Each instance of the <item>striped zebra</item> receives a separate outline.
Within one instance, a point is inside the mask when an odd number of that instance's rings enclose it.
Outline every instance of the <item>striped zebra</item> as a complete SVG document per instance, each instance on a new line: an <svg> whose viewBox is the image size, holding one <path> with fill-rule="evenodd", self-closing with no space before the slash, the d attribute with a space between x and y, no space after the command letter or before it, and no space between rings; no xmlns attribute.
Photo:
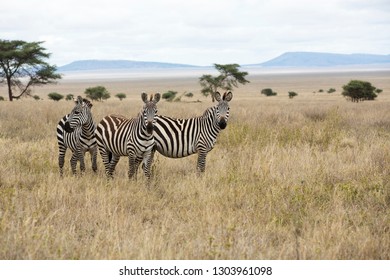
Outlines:
<svg viewBox="0 0 390 280"><path fill-rule="evenodd" d="M202 116L188 119L176 119L164 116L157 116L154 130L155 148L159 153L167 157L174 158L182 158L196 153L198 154L197 167L198 172L205 172L206 159L207 153L212 150L216 142L217 137L220 131L226 128L229 115L229 102L233 96L231 92L224 93L222 97L220 93L216 92L215 97L219 104L207 109Z"/></svg>
<svg viewBox="0 0 390 280"><path fill-rule="evenodd" d="M73 174L76 174L77 161L80 161L80 169L83 174L85 170L84 156L87 151L91 154L92 164L92 168L95 173L97 170L97 149L95 135L95 130L96 126L93 120L91 111L92 105L90 101L79 96L78 96L76 104L71 113L63 117L59 122L57 126L57 137L59 149L59 161L60 175L63 176L63 170L65 154L68 147L72 152L72 156L70 162Z"/></svg>
<svg viewBox="0 0 390 280"><path fill-rule="evenodd" d="M96 128L96 138L98 147L105 167L105 171L108 178L112 178L116 166L121 156L128 156L129 160L129 170L128 175L131 179L136 173L139 165L142 161L145 176L150 180L150 169L153 159L151 155L154 144L153 132L157 110L157 104L160 99L160 94L158 93L148 99L147 93L142 93L141 97L144 103L143 109L136 118L128 119L125 117L117 115L109 115L103 118Z"/></svg>

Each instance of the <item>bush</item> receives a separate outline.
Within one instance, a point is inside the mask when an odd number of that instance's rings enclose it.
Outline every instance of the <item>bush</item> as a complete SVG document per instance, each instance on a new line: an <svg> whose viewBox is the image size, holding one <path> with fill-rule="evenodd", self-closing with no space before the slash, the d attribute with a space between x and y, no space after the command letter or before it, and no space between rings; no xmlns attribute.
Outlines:
<svg viewBox="0 0 390 280"><path fill-rule="evenodd" d="M276 96L277 94L276 92L272 92L274 91L270 88L264 88L266 89L262 89L261 94L268 96Z"/></svg>
<svg viewBox="0 0 390 280"><path fill-rule="evenodd" d="M327 93L331 93L336 92L336 89L332 88L330 88L327 92Z"/></svg>
<svg viewBox="0 0 390 280"><path fill-rule="evenodd" d="M297 94L297 93L293 91L289 91L288 94L289 94L289 98L291 99L299 94Z"/></svg>
<svg viewBox="0 0 390 280"><path fill-rule="evenodd" d="M49 99L56 101L58 101L64 98L64 96L56 92L53 92L48 94Z"/></svg>
<svg viewBox="0 0 390 280"><path fill-rule="evenodd" d="M119 98L120 102L121 101L125 98L126 98L126 94L122 93L119 93L114 96L118 98Z"/></svg>
<svg viewBox="0 0 390 280"><path fill-rule="evenodd" d="M375 92L376 88L369 83L369 82L358 80L351 80L348 84L343 86L343 90L342 95L354 102L357 102L367 100L373 100L378 96Z"/></svg>
<svg viewBox="0 0 390 280"><path fill-rule="evenodd" d="M185 97L192 98L193 97L193 93L191 92L186 93L184 95Z"/></svg>
<svg viewBox="0 0 390 280"><path fill-rule="evenodd" d="M3 96L0 96L0 101L4 101L5 100Z"/></svg>
<svg viewBox="0 0 390 280"><path fill-rule="evenodd" d="M40 97L38 95L34 95L33 97L35 101L36 99L36 101L40 100Z"/></svg>
<svg viewBox="0 0 390 280"><path fill-rule="evenodd" d="M95 87L86 88L85 93L91 100L96 100L101 101L110 98L110 94L105 87L101 86L97 86Z"/></svg>
<svg viewBox="0 0 390 280"><path fill-rule="evenodd" d="M384 91L381 89L376 89L375 92L377 94L379 94Z"/></svg>
<svg viewBox="0 0 390 280"><path fill-rule="evenodd" d="M169 90L169 91L162 94L162 98L170 102L174 100L177 93L177 91L175 91Z"/></svg>
<svg viewBox="0 0 390 280"><path fill-rule="evenodd" d="M67 94L65 98L65 100L69 101L74 99L74 95L72 94Z"/></svg>

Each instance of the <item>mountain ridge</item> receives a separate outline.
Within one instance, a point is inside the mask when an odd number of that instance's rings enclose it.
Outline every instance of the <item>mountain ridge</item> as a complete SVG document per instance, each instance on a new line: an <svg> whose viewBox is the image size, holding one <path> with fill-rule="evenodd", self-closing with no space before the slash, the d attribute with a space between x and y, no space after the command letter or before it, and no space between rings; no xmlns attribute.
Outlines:
<svg viewBox="0 0 390 280"><path fill-rule="evenodd" d="M344 66L364 65L383 64L390 64L390 55L366 54L344 54L332 53L310 52L287 52L270 60L261 63L241 65L244 67L260 67L264 68L281 67L321 67ZM197 66L188 64L184 64L160 62L154 62L127 60L92 60L78 60L62 66L58 67L58 71L79 71L102 70L144 69L171 69L196 68L200 69L204 68L208 68L211 66Z"/></svg>
<svg viewBox="0 0 390 280"><path fill-rule="evenodd" d="M385 64L390 63L390 55L366 54L343 54L333 53L311 52L287 52L277 57L262 63L252 65L252 66L273 67L325 67L338 66L380 64Z"/></svg>
<svg viewBox="0 0 390 280"><path fill-rule="evenodd" d="M103 70L126 69L156 69L179 68L195 68L199 66L197 66L186 64L182 64L159 62L148 62L144 61L124 60L105 60L92 59L88 60L77 60L65 65L58 67L58 71L73 71L96 70Z"/></svg>

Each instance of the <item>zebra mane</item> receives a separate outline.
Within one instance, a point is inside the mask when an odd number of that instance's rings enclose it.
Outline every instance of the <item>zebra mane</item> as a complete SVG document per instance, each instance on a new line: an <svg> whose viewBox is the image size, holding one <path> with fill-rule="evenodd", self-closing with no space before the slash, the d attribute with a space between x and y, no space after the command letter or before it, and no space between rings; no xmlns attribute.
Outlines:
<svg viewBox="0 0 390 280"><path fill-rule="evenodd" d="M207 117L209 115L215 114L217 106L218 105L213 105L215 106L212 106L206 109L202 115L202 117Z"/></svg>
<svg viewBox="0 0 390 280"><path fill-rule="evenodd" d="M83 102L90 108L92 108L93 105L90 100L83 98Z"/></svg>
<svg viewBox="0 0 390 280"><path fill-rule="evenodd" d="M80 97L82 96L78 96L76 101L75 102L76 105L81 103L81 105L84 105L84 103L87 107L92 108L93 105L90 100L89 100L85 98Z"/></svg>

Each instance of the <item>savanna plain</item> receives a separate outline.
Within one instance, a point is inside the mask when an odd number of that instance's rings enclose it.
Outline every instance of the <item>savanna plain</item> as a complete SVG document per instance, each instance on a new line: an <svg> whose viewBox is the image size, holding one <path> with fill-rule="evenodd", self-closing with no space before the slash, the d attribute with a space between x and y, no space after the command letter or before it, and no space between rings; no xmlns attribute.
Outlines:
<svg viewBox="0 0 390 280"><path fill-rule="evenodd" d="M74 105L72 101L50 101L46 94L53 91L63 94L82 95L87 87L101 85L106 87L112 96L108 101L93 103L92 111L96 122L112 112L134 118L142 108L141 92L153 93L174 90L181 94L192 92L193 98L182 97L180 102L168 102L162 99L158 104L158 114L181 118L199 116L212 104L211 99L201 96L197 77L143 77L116 79L70 79L65 77L60 83L35 89L34 93L44 100L23 99L15 102L0 101L0 259L362 259L390 259L390 71L369 71L351 72L343 71L323 73L260 73L247 76L251 83L233 90L233 99L230 103L230 119L227 127L220 135L214 148L207 156L206 171L201 177L196 174L196 155L181 159L168 159L156 153L151 184L149 187L140 169L136 181L127 178L128 162L125 157L120 160L113 180L107 182L100 154L98 158L98 173L92 173L89 154L86 158L87 171L83 176L71 174L69 162L71 152L67 152L64 179L59 176L56 126L61 117L70 112ZM342 86L352 79L366 80L383 91L375 101L352 103L341 96ZM259 93L264 88L271 88L279 94L273 97L265 97ZM120 92L127 93L127 98L121 101L113 96ZM292 99L288 99L288 91L295 91L299 95ZM6 97L6 88L1 86L0 94ZM337 92L327 93L328 88L335 88Z"/></svg>

